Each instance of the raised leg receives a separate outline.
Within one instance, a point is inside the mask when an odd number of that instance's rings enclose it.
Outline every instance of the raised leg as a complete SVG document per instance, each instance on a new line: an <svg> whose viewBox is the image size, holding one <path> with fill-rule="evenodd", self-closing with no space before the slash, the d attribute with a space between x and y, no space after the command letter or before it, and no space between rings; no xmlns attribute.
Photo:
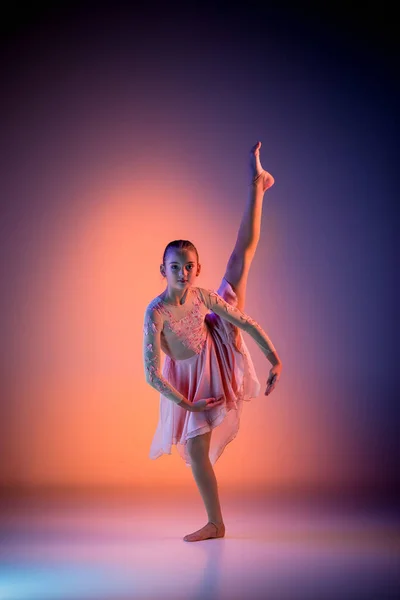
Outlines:
<svg viewBox="0 0 400 600"><path fill-rule="evenodd" d="M223 521L218 492L218 487L216 477L213 468L209 459L209 451L211 436L211 432L197 436L188 440L188 450L191 461L193 474L204 503L208 517L208 523L201 529L185 536L183 541L200 541L211 538L223 537L225 533L225 527Z"/></svg>
<svg viewBox="0 0 400 600"><path fill-rule="evenodd" d="M229 259L224 277L232 286L238 298L238 309L244 310L248 274L252 261L254 257L260 236L261 220L264 195L267 190L274 184L274 177L262 168L260 160L260 154L261 142L259 142L250 150L250 174L251 180L247 202L240 225L235 246Z"/></svg>

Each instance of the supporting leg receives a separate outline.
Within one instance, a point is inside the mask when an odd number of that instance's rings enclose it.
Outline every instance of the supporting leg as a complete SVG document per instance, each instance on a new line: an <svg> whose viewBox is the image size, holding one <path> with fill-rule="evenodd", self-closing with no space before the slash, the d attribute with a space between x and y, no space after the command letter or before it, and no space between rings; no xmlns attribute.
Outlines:
<svg viewBox="0 0 400 600"><path fill-rule="evenodd" d="M211 432L194 437L188 441L188 450L191 460L193 474L204 503L208 517L208 522L204 527L197 531L184 537L184 541L200 541L211 538L222 537L225 533L225 527L223 521L218 492L218 486L215 474L208 455L210 446Z"/></svg>

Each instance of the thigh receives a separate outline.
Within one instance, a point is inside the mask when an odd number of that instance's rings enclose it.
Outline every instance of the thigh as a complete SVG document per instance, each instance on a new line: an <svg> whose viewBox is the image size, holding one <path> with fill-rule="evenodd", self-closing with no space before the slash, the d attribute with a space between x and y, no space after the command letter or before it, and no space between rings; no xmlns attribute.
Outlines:
<svg viewBox="0 0 400 600"><path fill-rule="evenodd" d="M200 460L206 458L208 458L211 438L211 431L188 439L187 443L188 445L188 451L192 459L196 459Z"/></svg>
<svg viewBox="0 0 400 600"><path fill-rule="evenodd" d="M237 296L237 308L243 311L244 309L246 296L247 282L251 263L251 259L243 255L236 255L233 253L229 259L224 277L231 285Z"/></svg>

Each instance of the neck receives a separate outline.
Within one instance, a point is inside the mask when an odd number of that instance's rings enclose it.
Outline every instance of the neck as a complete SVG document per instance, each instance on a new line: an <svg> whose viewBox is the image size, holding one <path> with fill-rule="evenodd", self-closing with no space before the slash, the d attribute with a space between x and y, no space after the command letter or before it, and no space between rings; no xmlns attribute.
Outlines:
<svg viewBox="0 0 400 600"><path fill-rule="evenodd" d="M165 291L162 299L166 302L170 304L178 306L184 304L186 300L189 288L188 288L182 292L181 293L177 291L173 291L171 292L167 287L167 290Z"/></svg>

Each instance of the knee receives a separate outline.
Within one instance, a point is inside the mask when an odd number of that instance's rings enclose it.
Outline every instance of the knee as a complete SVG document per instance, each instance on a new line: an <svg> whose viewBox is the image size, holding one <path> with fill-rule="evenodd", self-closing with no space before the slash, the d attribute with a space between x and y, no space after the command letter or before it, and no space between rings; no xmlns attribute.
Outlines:
<svg viewBox="0 0 400 600"><path fill-rule="evenodd" d="M204 435L200 435L193 438L190 438L187 443L188 445L188 453L190 457L192 463L199 464L209 460L209 455L208 457L209 449L209 441Z"/></svg>

